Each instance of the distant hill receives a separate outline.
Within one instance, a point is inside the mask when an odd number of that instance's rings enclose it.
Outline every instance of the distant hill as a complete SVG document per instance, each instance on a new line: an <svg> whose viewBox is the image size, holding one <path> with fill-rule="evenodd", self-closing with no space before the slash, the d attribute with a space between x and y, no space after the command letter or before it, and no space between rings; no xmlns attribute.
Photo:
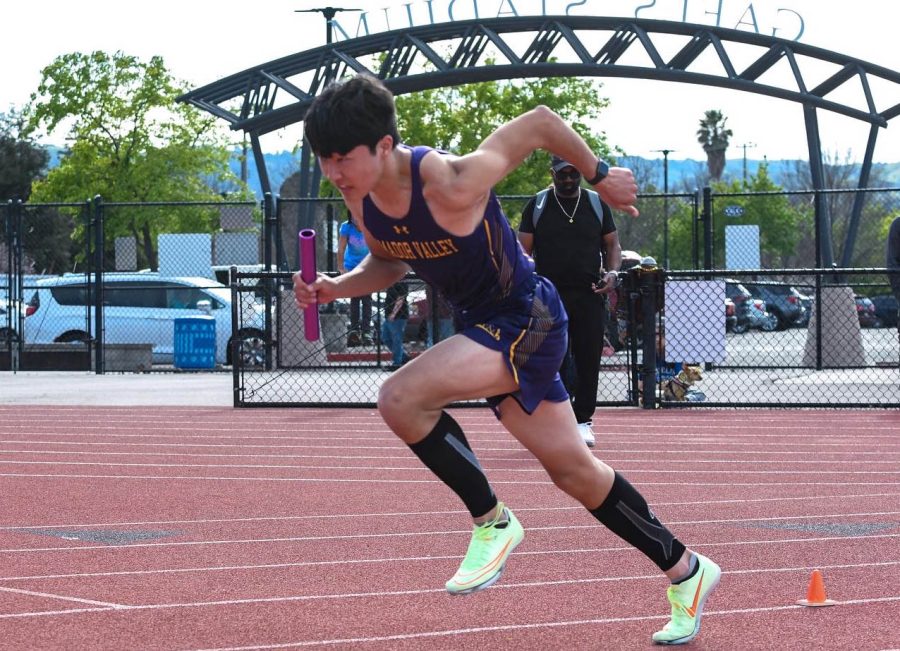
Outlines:
<svg viewBox="0 0 900 651"><path fill-rule="evenodd" d="M283 181L300 168L300 155L287 151L264 154L268 174L273 192L277 195ZM692 185L695 179L703 177L707 161L690 159L680 160L670 158L668 162L669 170L669 190L677 192L684 191L685 181ZM625 157L620 162L641 170L647 175L656 175L654 182L661 190L663 186L663 165L661 159L646 159L639 157ZM873 167L884 181L884 187L900 187L900 163L875 163ZM799 161L791 160L769 160L768 164L770 176L776 184L783 185L784 178L792 172ZM248 159L248 184L258 198L262 199L262 192L255 161L251 154ZM743 175L743 159L726 160L725 178L741 179ZM57 166L62 148L48 145L47 149L50 156L49 168ZM240 150L235 149L230 164L230 168L236 176L240 177ZM754 175L763 161L747 159L747 176Z"/></svg>
<svg viewBox="0 0 900 651"><path fill-rule="evenodd" d="M273 194L277 195L281 186L286 179L300 168L300 156L287 151L264 154L266 169ZM262 199L262 190L255 160L251 153L248 159L247 171L248 175L247 183L258 199ZM230 161L230 168L235 175L240 177L241 169L240 157L242 152L236 149Z"/></svg>

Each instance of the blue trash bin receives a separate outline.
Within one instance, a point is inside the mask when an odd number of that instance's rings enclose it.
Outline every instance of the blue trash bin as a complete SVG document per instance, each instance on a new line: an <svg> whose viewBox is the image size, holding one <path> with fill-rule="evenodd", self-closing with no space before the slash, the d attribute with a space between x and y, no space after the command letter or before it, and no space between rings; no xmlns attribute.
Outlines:
<svg viewBox="0 0 900 651"><path fill-rule="evenodd" d="M215 318L211 316L199 315L197 316L183 317L174 319L174 367L185 369L206 369L215 368L216 358L216 337Z"/></svg>

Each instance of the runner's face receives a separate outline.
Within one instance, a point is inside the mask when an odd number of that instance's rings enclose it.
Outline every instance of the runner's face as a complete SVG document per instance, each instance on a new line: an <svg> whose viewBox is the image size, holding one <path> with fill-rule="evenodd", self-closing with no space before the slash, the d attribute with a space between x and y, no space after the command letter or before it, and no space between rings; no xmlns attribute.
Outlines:
<svg viewBox="0 0 900 651"><path fill-rule="evenodd" d="M560 196L571 197L576 195L581 181L581 175L575 167L568 166L556 171L551 171L556 192Z"/></svg>
<svg viewBox="0 0 900 651"><path fill-rule="evenodd" d="M386 136L376 146L374 154L366 145L360 145L343 154L335 153L328 157L319 157L319 162L323 175L337 187L346 201L358 201L371 192L380 174L385 156L390 150L390 137Z"/></svg>

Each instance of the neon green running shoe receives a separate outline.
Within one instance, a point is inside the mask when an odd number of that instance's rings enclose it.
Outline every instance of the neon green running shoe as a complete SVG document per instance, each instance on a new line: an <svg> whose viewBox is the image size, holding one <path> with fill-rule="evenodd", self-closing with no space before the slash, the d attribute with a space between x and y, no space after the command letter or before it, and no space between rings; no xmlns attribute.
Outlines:
<svg viewBox="0 0 900 651"><path fill-rule="evenodd" d="M455 595L468 594L488 587L497 581L501 575L508 557L513 550L524 538L524 531L514 514L499 502L495 519L484 524L475 526L467 552L457 572L446 584L447 591Z"/></svg>
<svg viewBox="0 0 900 651"><path fill-rule="evenodd" d="M671 619L663 629L653 634L652 639L654 643L666 645L677 645L686 643L693 639L700 631L702 613L705 601L718 584L721 573L720 567L709 559L696 553L699 566L696 573L692 578L677 585L668 586L667 596L672 608Z"/></svg>

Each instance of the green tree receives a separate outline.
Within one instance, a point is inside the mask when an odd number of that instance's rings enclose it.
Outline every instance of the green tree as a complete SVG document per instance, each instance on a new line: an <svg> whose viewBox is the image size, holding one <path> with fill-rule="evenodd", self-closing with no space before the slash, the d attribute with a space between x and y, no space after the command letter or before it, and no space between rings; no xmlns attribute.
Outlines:
<svg viewBox="0 0 900 651"><path fill-rule="evenodd" d="M895 186L888 177L886 167L878 165L872 165L867 184L868 188L877 188L863 193L864 200L855 234L851 242L848 238L861 168L852 158L849 152L843 155L833 152L823 154L824 187L830 190L847 190L847 192L825 192L824 204L831 228L832 257L839 266L874 267L883 266L884 241L883 220L897 210L896 193L876 190ZM804 161L796 161L785 177L785 184L788 190L810 191L813 186L809 165ZM806 266L813 266L815 259L814 234L815 228L813 212L809 210L809 223L802 226L808 234ZM811 203L812 192L808 195L800 195L800 199L807 203Z"/></svg>
<svg viewBox="0 0 900 651"><path fill-rule="evenodd" d="M228 149L214 122L215 118L174 100L187 89L169 74L161 57L153 57L146 62L120 52L111 55L100 51L88 54L73 53L60 56L42 71L42 79L26 110L29 129L52 133L64 129L71 144L60 165L34 186L32 201L81 202L97 194L107 202L211 201L221 199L212 188L230 181L242 187L228 168ZM161 232L209 232L217 227L216 212L192 207L172 207L165 210L114 210L108 214L105 230L109 242L118 236L134 236L143 258L140 262L156 268L156 236Z"/></svg>
<svg viewBox="0 0 900 651"><path fill-rule="evenodd" d="M762 163L745 188L739 179L727 184L721 182L713 185L713 191L728 195L715 202L713 216L715 245L714 250L716 266L725 266L725 230L727 226L754 225L759 226L760 263L762 268L776 269L790 267L797 257L797 247L803 236L801 224L808 221L808 215L801 209L791 203L790 199L768 174L768 164ZM740 206L743 212L738 216L725 216L725 206Z"/></svg>
<svg viewBox="0 0 900 651"><path fill-rule="evenodd" d="M702 241L702 234L696 230L701 226L695 218L692 204L684 199L673 203L670 199L670 209L668 225L669 233L669 250L670 268L677 270L695 269L703 266Z"/></svg>
<svg viewBox="0 0 900 651"><path fill-rule="evenodd" d="M726 159L725 154L733 131L724 127L727 120L720 110L707 110L700 122L700 127L697 132L698 140L706 154L710 178L714 180L721 179L725 166Z"/></svg>
<svg viewBox="0 0 900 651"><path fill-rule="evenodd" d="M411 143L425 144L457 153L466 153L473 150L499 125L538 105L545 105L557 112L583 136L594 151L610 160L612 151L605 133L597 129L601 112L610 102L598 95L602 84L595 81L566 77L477 83L428 90L396 97L401 138ZM538 154L530 157L522 166L495 188L499 195L522 195L523 201L507 201L504 207L513 224L517 224L526 199L549 184L549 154Z"/></svg>
<svg viewBox="0 0 900 651"><path fill-rule="evenodd" d="M4 202L11 200L25 202L29 200L33 182L42 178L49 159L48 153L24 133L24 116L12 110L9 114L0 114L0 201ZM55 208L43 206L36 207L26 206L21 221L22 265L25 273L45 272L52 273L66 270L71 256L72 241L69 237L73 227L71 217L61 214ZM4 228L0 234L0 272L8 272L7 265L8 255L4 247L9 245Z"/></svg>
<svg viewBox="0 0 900 651"><path fill-rule="evenodd" d="M29 200L32 182L40 178L48 162L49 157L46 151L24 134L24 117L18 112L12 111L8 114L0 113L0 200Z"/></svg>

